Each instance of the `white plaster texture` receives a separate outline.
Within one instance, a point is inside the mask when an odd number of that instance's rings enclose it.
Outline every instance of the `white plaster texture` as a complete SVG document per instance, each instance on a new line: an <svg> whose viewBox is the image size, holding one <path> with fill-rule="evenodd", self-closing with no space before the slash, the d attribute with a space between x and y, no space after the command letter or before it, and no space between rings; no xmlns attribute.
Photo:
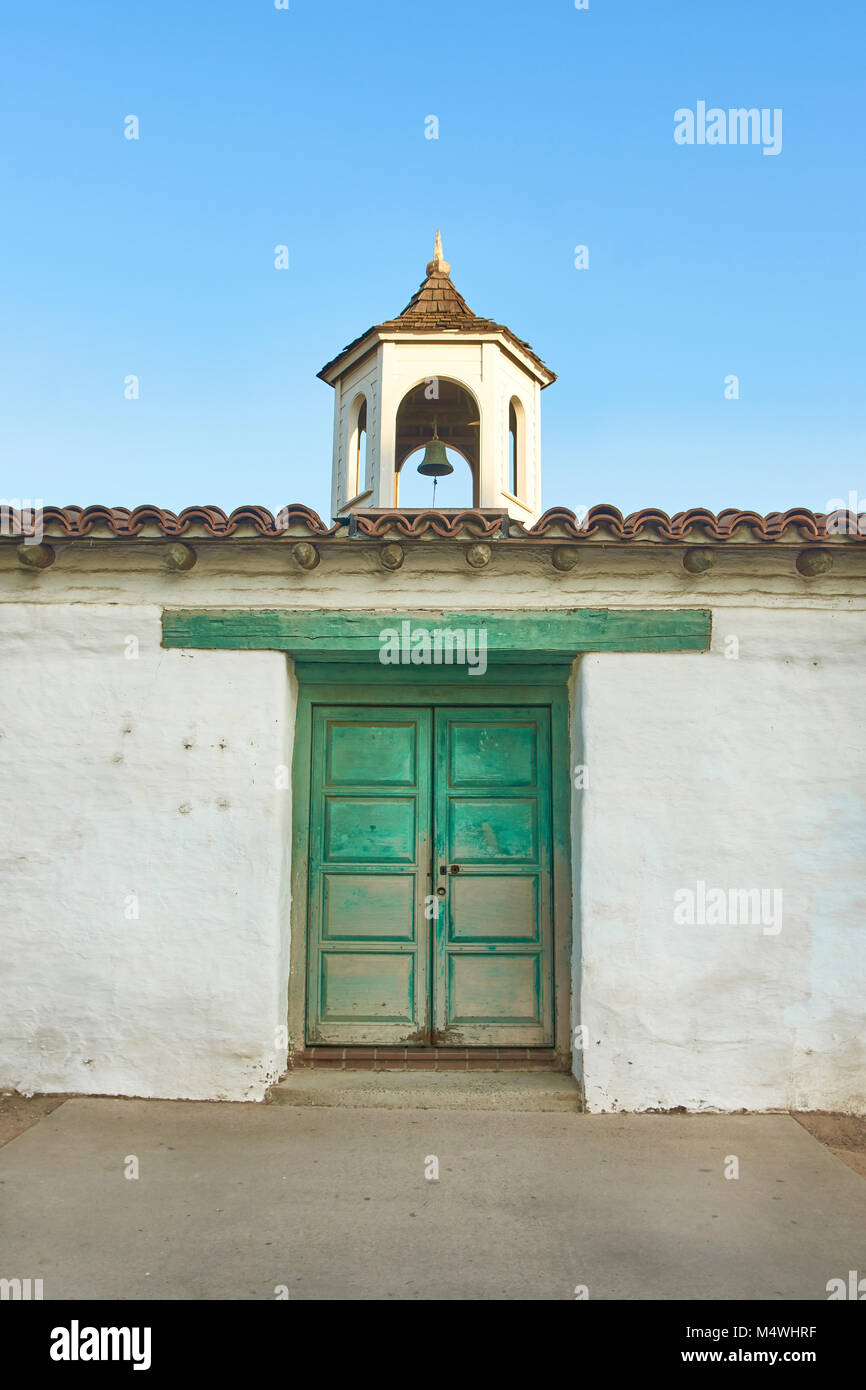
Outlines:
<svg viewBox="0 0 866 1390"><path fill-rule="evenodd" d="M295 700L291 662L276 652L165 651L160 646L163 607L270 607L371 610L385 617L438 608L708 607L713 614L713 651L693 654L586 655L575 664L572 763L587 763L590 786L573 792L574 1022L589 1029L582 1064L589 1109L866 1109L863 984L866 979L866 747L862 675L866 626L866 578L861 554L839 546L831 573L809 581L795 571L796 546L718 548L717 566L701 578L685 574L677 551L650 545L582 549L579 566L565 575L550 566L550 545L502 547L482 571L469 568L462 545L410 544L402 570L385 573L375 545L323 546L321 564L309 573L292 567L291 546L240 540L197 544L198 564L185 575L170 574L162 562L166 541L108 542L57 543L58 563L37 575L19 569L11 546L0 550L0 1088L187 1098L259 1099L284 1068L289 942L290 778ZM709 888L783 890L783 930L768 936L759 925L685 926L673 920L674 894L703 880ZM727 637L739 638L738 660L725 657ZM139 657L125 658L130 635L139 638Z"/></svg>
<svg viewBox="0 0 866 1390"><path fill-rule="evenodd" d="M0 761L2 951L0 955L0 1088L30 1093L60 1091L182 1098L260 1099L284 1069L287 974L290 793L276 770L289 765L294 712L287 660L277 653L186 652L161 649L160 609L150 606L1 606Z"/></svg>
<svg viewBox="0 0 866 1390"><path fill-rule="evenodd" d="M710 654L588 655L581 658L576 686L577 760L587 765L589 784L579 796L577 918L583 966L575 981L575 1022L588 1030L582 1063L588 1109L826 1109L854 1113L866 1111L866 722L862 690L866 621L862 614L715 610ZM676 892L699 884L724 890L761 888L782 890L781 931L758 923L682 924L675 921ZM732 635L740 641L737 660L727 656Z"/></svg>
<svg viewBox="0 0 866 1390"><path fill-rule="evenodd" d="M466 563L466 545L428 541L407 546L403 568L389 572L381 567L378 544L348 540L321 548L321 564L307 572L292 563L291 545L240 538L228 542L185 535L199 556L195 567L184 574L171 573L163 562L168 540L146 538L121 546L97 533L91 544L48 537L57 550L57 563L45 571L27 571L17 564L14 545L0 546L0 602L53 603L151 604L174 608L242 606L320 610L335 608L392 614L406 609L487 608L505 611L577 607L727 607L866 610L866 567L862 550L835 543L833 570L817 579L804 579L796 570L797 545L719 547L715 567L703 576L688 575L681 563L682 550L629 544L581 547L579 564L569 572L556 571L550 560L551 543L494 546L490 565L475 570ZM305 527L298 526L297 539L311 539Z"/></svg>

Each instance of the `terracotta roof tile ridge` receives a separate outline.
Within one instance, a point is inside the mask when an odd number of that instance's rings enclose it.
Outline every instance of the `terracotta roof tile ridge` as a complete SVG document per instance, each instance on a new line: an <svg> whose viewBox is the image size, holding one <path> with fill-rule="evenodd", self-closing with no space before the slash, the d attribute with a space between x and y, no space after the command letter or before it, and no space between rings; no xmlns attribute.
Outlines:
<svg viewBox="0 0 866 1390"><path fill-rule="evenodd" d="M782 538L806 543L834 538L866 544L866 514L841 510L825 515L801 506L765 514L728 507L717 514L699 506L670 515L661 509L647 508L625 515L615 506L601 503L578 515L567 507L551 507L531 526L512 520L507 523L510 539L536 541L561 537L583 541L593 538L624 541L657 540L685 543L698 539L717 542L756 541L772 543ZM178 513L148 503L133 507L94 505L45 506L34 512L0 504L0 537L9 538L34 534L38 527L69 539L84 538L103 528L119 539L135 539L150 526L175 539L201 527L206 537L229 538L246 526L266 538L286 538L303 532L311 537L332 539L345 530L348 516L329 525L312 509L296 502L283 507L276 515L261 505L243 505L228 513L216 505L187 506ZM460 510L389 510L366 515L362 508L353 514L358 536L374 539L394 530L410 538L426 534L449 539L463 533L495 537L502 527L502 515L471 508Z"/></svg>

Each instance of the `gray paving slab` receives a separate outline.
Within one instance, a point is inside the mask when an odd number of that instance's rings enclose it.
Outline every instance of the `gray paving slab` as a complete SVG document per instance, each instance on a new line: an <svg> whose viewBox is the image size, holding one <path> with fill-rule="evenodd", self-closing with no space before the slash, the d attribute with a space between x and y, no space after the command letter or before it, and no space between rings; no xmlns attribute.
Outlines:
<svg viewBox="0 0 866 1390"><path fill-rule="evenodd" d="M788 1116L683 1116L384 1109L144 1101L76 1097L0 1150L0 1277L43 1278L45 1298L273 1299L282 1284L292 1299L425 1300L574 1299L576 1286L587 1286L590 1299L826 1299L827 1280L866 1270L866 1184ZM729 1155L739 1159L739 1179L723 1177ZM139 1179L124 1178L130 1155L138 1158ZM439 1160L439 1181L426 1180L431 1155Z"/></svg>

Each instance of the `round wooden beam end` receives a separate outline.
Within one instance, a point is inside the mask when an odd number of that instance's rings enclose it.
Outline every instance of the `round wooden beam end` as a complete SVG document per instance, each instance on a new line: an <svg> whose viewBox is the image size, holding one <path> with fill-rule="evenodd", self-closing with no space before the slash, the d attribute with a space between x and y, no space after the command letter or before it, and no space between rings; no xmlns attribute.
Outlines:
<svg viewBox="0 0 866 1390"><path fill-rule="evenodd" d="M695 575L704 573L711 569L715 562L715 553L710 547L702 546L686 550L682 558L683 568L689 573Z"/></svg>
<svg viewBox="0 0 866 1390"><path fill-rule="evenodd" d="M308 542L298 542L292 548L292 555L295 562L300 568L309 571L315 568L320 563L320 555L316 546Z"/></svg>
<svg viewBox="0 0 866 1390"><path fill-rule="evenodd" d="M561 572L568 572L577 566L579 562L579 553L576 546L556 546L552 552L552 563L555 569Z"/></svg>
<svg viewBox="0 0 866 1390"><path fill-rule="evenodd" d="M45 569L55 563L56 553L53 547L46 543L31 544L23 543L18 546L16 551L18 563L25 568L40 570Z"/></svg>
<svg viewBox="0 0 866 1390"><path fill-rule="evenodd" d="M380 561L381 565L387 570L394 571L399 569L403 565L405 556L403 548L401 545L392 542L382 546L379 553Z"/></svg>
<svg viewBox="0 0 866 1390"><path fill-rule="evenodd" d="M197 554L192 546L183 542L174 542L167 549L165 553L165 561L168 568L174 571L183 572L187 571L194 567L197 562Z"/></svg>
<svg viewBox="0 0 866 1390"><path fill-rule="evenodd" d="M827 550L817 549L802 550L797 556L796 567L800 574L806 577L816 577L827 573L831 570L833 563L833 557Z"/></svg>
<svg viewBox="0 0 866 1390"><path fill-rule="evenodd" d="M491 555L491 549L489 545L482 543L476 543L468 547L466 551L466 560L470 567L477 568L482 568L490 563Z"/></svg>

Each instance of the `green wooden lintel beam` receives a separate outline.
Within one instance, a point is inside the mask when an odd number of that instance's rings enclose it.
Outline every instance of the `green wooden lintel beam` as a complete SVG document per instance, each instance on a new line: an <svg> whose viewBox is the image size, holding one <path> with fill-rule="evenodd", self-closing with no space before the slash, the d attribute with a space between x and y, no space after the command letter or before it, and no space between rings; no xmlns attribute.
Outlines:
<svg viewBox="0 0 866 1390"><path fill-rule="evenodd" d="M163 613L163 647L171 648L251 650L281 650L311 659L340 660L378 660L386 629L403 634L405 622L413 629L485 630L488 659L529 660L538 655L565 659L586 651L644 652L703 651L709 648L711 624L709 609L659 609L655 610L574 608L558 610L455 612L380 612L232 609L170 610Z"/></svg>

